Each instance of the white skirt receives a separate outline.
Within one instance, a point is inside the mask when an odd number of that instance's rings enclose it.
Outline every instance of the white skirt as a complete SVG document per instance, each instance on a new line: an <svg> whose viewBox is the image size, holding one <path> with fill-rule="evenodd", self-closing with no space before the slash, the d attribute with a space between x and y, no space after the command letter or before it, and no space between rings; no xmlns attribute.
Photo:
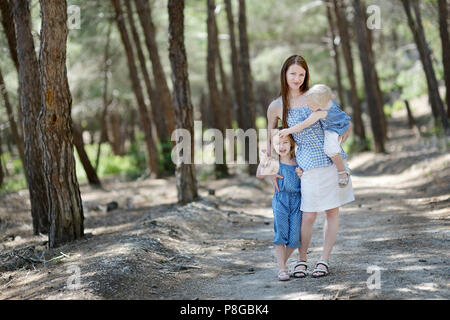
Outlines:
<svg viewBox="0 0 450 320"><path fill-rule="evenodd" d="M347 186L343 188L339 187L338 182L338 172L336 167L334 164L330 166L311 169L304 172L301 178L301 192L302 196L301 205L301 211L306 212L319 212L339 207L355 200L352 184L351 177Z"/></svg>

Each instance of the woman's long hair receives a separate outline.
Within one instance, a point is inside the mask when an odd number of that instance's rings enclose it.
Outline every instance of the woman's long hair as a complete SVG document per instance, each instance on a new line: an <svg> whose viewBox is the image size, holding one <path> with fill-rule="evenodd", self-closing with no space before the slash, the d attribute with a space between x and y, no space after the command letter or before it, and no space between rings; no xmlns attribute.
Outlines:
<svg viewBox="0 0 450 320"><path fill-rule="evenodd" d="M304 81L299 90L302 93L306 92L309 88L309 71L308 66L306 60L302 56L298 55L292 55L285 61L282 67L280 75L281 89L279 94L282 98L283 108L282 122L283 128L288 128L287 121L287 114L288 108L290 104L289 97L289 87L286 78L286 74L288 69L291 65L296 64L302 67L306 72L305 76Z"/></svg>

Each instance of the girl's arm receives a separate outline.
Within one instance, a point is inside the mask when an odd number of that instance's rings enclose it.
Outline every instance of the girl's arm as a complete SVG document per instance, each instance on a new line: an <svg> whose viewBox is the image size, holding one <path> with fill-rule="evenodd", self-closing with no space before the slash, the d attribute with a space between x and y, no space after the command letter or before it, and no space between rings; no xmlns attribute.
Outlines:
<svg viewBox="0 0 450 320"><path fill-rule="evenodd" d="M284 137L294 133L299 132L309 127L319 120L326 117L327 113L327 111L314 111L308 118L294 126L286 129L281 130L279 134L281 136L279 137Z"/></svg>
<svg viewBox="0 0 450 320"><path fill-rule="evenodd" d="M267 124L268 128L267 133L267 151L266 153L268 157L270 157L272 148L271 147L271 130L277 128L279 110L282 110L282 108L278 101L273 101L269 106L267 112Z"/></svg>

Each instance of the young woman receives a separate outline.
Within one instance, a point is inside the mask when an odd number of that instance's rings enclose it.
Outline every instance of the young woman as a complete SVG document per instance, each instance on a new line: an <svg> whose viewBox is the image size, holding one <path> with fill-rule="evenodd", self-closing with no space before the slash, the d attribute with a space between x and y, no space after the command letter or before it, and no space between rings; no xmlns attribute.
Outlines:
<svg viewBox="0 0 450 320"><path fill-rule="evenodd" d="M296 160L299 167L304 172L301 179L302 201L301 208L302 214L301 237L301 245L299 249L299 260L293 270L302 272L302 277L307 276L307 252L312 234L312 229L318 211L325 211L326 217L323 240L323 252L312 273L312 277L321 277L327 275L329 271L328 261L337 236L338 228L338 217L339 207L354 200L351 178L345 188L339 188L337 170L330 158L324 152L324 129L319 121L304 130L291 135L297 144ZM307 119L312 112L307 106L306 100L304 95L309 88L309 71L308 66L304 58L298 55L293 55L286 60L280 72L281 89L279 97L271 103L267 111L268 125L268 136L271 137L271 129L277 128L278 120L282 121L283 128L292 127ZM342 137L342 141L346 140L349 134L350 128ZM274 177L272 181L275 187L278 178ZM347 155L342 151L342 158L346 159ZM271 150L269 138L267 150Z"/></svg>

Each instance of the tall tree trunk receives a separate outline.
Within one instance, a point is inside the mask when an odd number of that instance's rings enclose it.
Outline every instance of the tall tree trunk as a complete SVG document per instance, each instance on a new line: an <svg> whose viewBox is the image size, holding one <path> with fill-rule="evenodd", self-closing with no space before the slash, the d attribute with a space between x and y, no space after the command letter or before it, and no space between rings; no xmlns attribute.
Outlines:
<svg viewBox="0 0 450 320"><path fill-rule="evenodd" d="M91 163L89 158L85 150L84 145L81 128L76 125L77 124L72 123L73 137L73 142L76 148L79 157L86 174L89 184L97 187L101 187L101 183L94 168Z"/></svg>
<svg viewBox="0 0 450 320"><path fill-rule="evenodd" d="M339 50L337 45L335 41L336 37L335 32L335 25L333 17L331 10L332 5L331 0L329 0L325 3L326 9L327 17L329 28L329 35L331 40L330 53L333 57L335 67L336 81L338 88L339 105L344 109L345 107L345 103L342 86L341 75L341 68L339 56Z"/></svg>
<svg viewBox="0 0 450 320"><path fill-rule="evenodd" d="M19 65L17 53L17 46L16 33L14 23L13 2L9 0L2 0L0 3L0 9L2 17L2 24L7 38L10 54L16 68L17 72L19 72ZM18 111L18 122L21 123L23 122L23 117L21 103L19 98ZM19 137L21 137L21 141L23 141L23 130L21 126L17 126ZM18 97L22 96L21 95L20 91L21 89L19 84L18 91ZM23 149L23 143L22 146Z"/></svg>
<svg viewBox="0 0 450 320"><path fill-rule="evenodd" d="M233 12L232 7L231 0L225 0L225 4L227 16L228 27L230 39L230 46L232 69L233 85L235 105L234 110L235 119L233 119L237 121L239 127L242 128L243 126L243 117L242 113L243 99L242 84L238 51L236 46L235 27L233 16Z"/></svg>
<svg viewBox="0 0 450 320"><path fill-rule="evenodd" d="M147 47L152 65L153 73L159 98L162 106L166 124L170 134L172 133L175 128L175 115L173 107L171 95L167 84L165 75L160 60L156 40L156 32L152 20L151 11L148 0L135 0L135 3L144 34Z"/></svg>
<svg viewBox="0 0 450 320"><path fill-rule="evenodd" d="M367 36L368 42L368 49L370 65L368 66L370 67L373 81L376 90L375 92L377 100L377 106L378 106L381 119L383 138L386 141L388 137L388 125L387 118L384 111L384 105L382 93L379 84L379 79L378 74L376 70L376 63L373 51L373 42L372 31L366 27L366 23L364 23L365 32ZM363 21L367 21L368 19L366 12L366 7L361 0L360 5Z"/></svg>
<svg viewBox="0 0 450 320"><path fill-rule="evenodd" d="M165 142L170 140L170 135L171 133L168 128L165 124L164 114L165 113L161 112L162 108L161 102L158 95L157 91L153 87L149 73L146 64L146 60L142 48L140 39L133 17L132 9L130 1L125 0L127 11L128 19L131 31L132 36L134 41L138 56L147 92L151 105L151 113L156 129L160 142Z"/></svg>
<svg viewBox="0 0 450 320"><path fill-rule="evenodd" d="M232 104L231 102L227 84L227 78L224 71L222 58L220 50L219 38L218 35L219 32L216 20L214 16L213 22L214 26L214 36L216 45L217 53L217 65L219 69L222 90L221 91L222 112L224 116L223 122L224 121L225 128L231 128L231 114Z"/></svg>
<svg viewBox="0 0 450 320"><path fill-rule="evenodd" d="M147 146L147 151L150 170L158 177L160 176L159 167L158 155L153 135L149 116L139 79L136 65L134 59L134 54L125 24L119 0L111 0L113 4L116 14L116 20L120 33L126 54L130 73L130 78L132 83L132 87L135 94L138 106L142 128L144 133Z"/></svg>
<svg viewBox="0 0 450 320"><path fill-rule="evenodd" d="M207 20L208 41L207 62L207 79L209 91L209 98L210 104L214 117L214 125L225 137L225 128L226 130L224 110L221 106L220 99L222 98L218 88L216 76L216 67L218 55L218 46L215 27L215 0L207 0L208 13ZM228 169L224 160L223 163L215 163L215 169L216 177L220 178L228 175ZM223 154L223 160L226 159L224 151Z"/></svg>
<svg viewBox="0 0 450 320"><path fill-rule="evenodd" d="M22 121L22 126L24 131L25 153L25 161L24 165L30 196L31 212L33 223L33 231L35 235L42 233L47 234L50 230L49 195L46 187L42 147L39 141L39 125L37 121L42 104L41 93L41 86L38 62L35 51L33 37L31 33L31 17L29 7L29 1L25 0L18 0L14 2L13 10L17 42L17 53L19 66L18 70L19 80L19 87L23 88L20 92L20 102L23 116Z"/></svg>
<svg viewBox="0 0 450 320"><path fill-rule="evenodd" d="M342 43L342 48L348 77L350 84L350 98L353 112L352 116L354 124L354 131L362 143L365 143L366 136L364 124L362 120L361 104L358 97L352 57L349 32L349 25L343 9L343 2L341 1L333 0L334 7L339 33ZM364 146L365 149L367 146Z"/></svg>
<svg viewBox="0 0 450 320"><path fill-rule="evenodd" d="M24 153L24 146L22 138L20 136L19 132L14 116L13 110L11 105L6 87L1 70L0 71L0 89L3 99L6 110L7 111L8 121L10 125L12 135L13 135L14 142L16 145L24 168L26 168L26 159Z"/></svg>
<svg viewBox="0 0 450 320"><path fill-rule="evenodd" d="M437 124L440 117L441 119L442 125L447 134L450 134L448 126L448 122L447 115L444 110L444 106L439 94L438 85L432 64L431 55L431 51L426 41L421 19L419 5L417 0L401 0L407 16L409 26L413 34L426 77L428 89L429 99L433 115ZM414 19L411 9L412 5L415 17Z"/></svg>
<svg viewBox="0 0 450 320"><path fill-rule="evenodd" d="M38 118L39 126L39 138L43 154L45 185L47 191L49 203L49 215L51 223L49 235L49 246L52 248L80 238L84 236L84 219L82 202L75 169L75 160L73 152L73 144L71 116L71 108L72 100L67 78L66 59L66 44L68 31L67 24L67 4L65 0L56 0L52 1L40 0L42 17L40 59L40 74L42 95L42 109Z"/></svg>
<svg viewBox="0 0 450 320"><path fill-rule="evenodd" d="M100 122L100 139L98 142L95 165L95 170L97 173L100 159L101 149L102 143L108 141L107 126L106 118L107 119L108 106L112 103L108 97L108 85L109 75L108 77L110 62L110 45L112 25L112 21L108 21L107 39L104 51L103 74L103 81L104 85L103 90L103 109L101 113Z"/></svg>
<svg viewBox="0 0 450 320"><path fill-rule="evenodd" d="M245 0L239 0L239 23L238 21L239 28L240 50L240 66L243 88L243 105L241 105L243 113L243 119L244 121L242 129L245 131L251 128L256 128L255 122L256 118L255 101L253 93L251 70L250 66L249 47L247 33L246 6ZM254 176L256 174L257 164L249 164L249 171L248 172L250 176ZM250 143L246 143L245 159L249 162L251 149ZM258 160L258 151L256 156Z"/></svg>
<svg viewBox="0 0 450 320"><path fill-rule="evenodd" d="M5 175L4 173L2 160L2 156L3 152L2 149L2 143L1 134L0 137L0 189L3 184Z"/></svg>
<svg viewBox="0 0 450 320"><path fill-rule="evenodd" d="M385 152L384 141L384 135L382 121L382 117L380 113L379 99L377 97L377 88L374 80L372 67L374 68L373 62L370 58L371 54L371 49L363 16L359 0L353 0L353 2L355 13L355 28L356 30L360 57L363 73L365 88L366 98L368 106L375 146L375 152L378 153Z"/></svg>
<svg viewBox="0 0 450 320"><path fill-rule="evenodd" d="M450 38L448 28L448 14L449 0L438 0L439 12L439 22L440 34L442 45L442 58L444 69L444 76L446 87L446 95L447 113L447 117L450 118Z"/></svg>
<svg viewBox="0 0 450 320"><path fill-rule="evenodd" d="M176 120L176 127L185 129L189 131L191 136L190 147L190 163L177 163L176 168L176 175L178 195L178 201L184 204L191 202L198 199L198 195L196 173L194 162L194 134L193 107L191 101L190 85L188 75L188 65L184 41L184 0L168 0L169 27L169 56L171 64L174 93L174 104Z"/></svg>

